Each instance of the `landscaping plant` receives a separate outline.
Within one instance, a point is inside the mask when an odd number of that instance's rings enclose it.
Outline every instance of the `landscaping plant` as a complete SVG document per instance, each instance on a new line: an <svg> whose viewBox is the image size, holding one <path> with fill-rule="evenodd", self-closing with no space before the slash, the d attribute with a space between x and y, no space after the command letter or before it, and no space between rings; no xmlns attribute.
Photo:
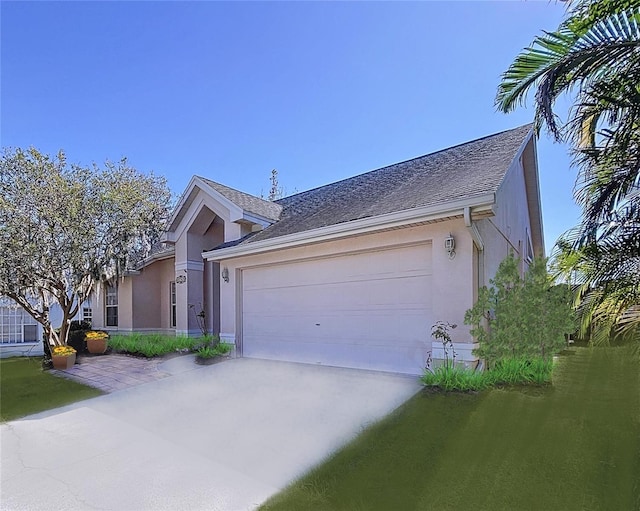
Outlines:
<svg viewBox="0 0 640 511"><path fill-rule="evenodd" d="M52 157L34 149L18 149L5 149L0 156L0 285L0 294L9 297L28 312L42 327L46 339L45 346L66 344L71 320L77 313L82 303L89 297L98 281L116 278L149 255L152 247L160 238L171 210L171 194L164 178L142 173L129 166L125 158L116 163L106 162L103 169L97 166L85 167L68 163L63 151ZM59 305L63 315L59 330L52 325L49 310L53 304Z"/></svg>
<svg viewBox="0 0 640 511"><path fill-rule="evenodd" d="M155 357L177 352L186 352L195 350L202 346L207 340L201 337L187 337L156 334L141 334L133 333L129 335L115 335L110 338L109 344L115 352L147 357Z"/></svg>
<svg viewBox="0 0 640 511"><path fill-rule="evenodd" d="M555 285L547 272L545 259L533 259L524 278L520 277L519 269L520 261L510 254L500 265L490 288L481 288L476 305L465 313L465 323L471 325L471 333L480 345L473 353L486 362L487 371L455 367L455 349L448 330L456 326L439 320L432 328L432 337L443 342L444 362L442 366L431 369L429 360L421 381L428 386L438 387L444 390L475 391L502 385L541 385L551 382L552 356L566 348L565 334L573 332L575 328L569 290L564 286Z"/></svg>
<svg viewBox="0 0 640 511"><path fill-rule="evenodd" d="M608 344L611 338L621 334L628 339L640 340L640 224L638 220L640 213L640 97L638 85L640 76L640 3L636 0L581 0L567 2L566 14L556 30L545 30L517 56L503 75L496 98L498 109L507 113L524 104L529 96L533 99L535 110L534 122L537 133L543 128L558 142L566 143L572 155L572 165L577 171L575 197L582 210L581 221L575 229L565 234L558 244L563 277L575 284L575 301L582 336L595 344ZM561 98L570 100L570 107L563 101L558 109L556 102Z"/></svg>
<svg viewBox="0 0 640 511"><path fill-rule="evenodd" d="M233 344L219 342L214 345L209 345L203 346L196 351L197 356L198 358L207 359L225 356L231 352L233 348Z"/></svg>
<svg viewBox="0 0 640 511"><path fill-rule="evenodd" d="M477 303L465 313L465 323L471 326L471 333L480 345L474 353L491 367L499 361L510 359L523 359L531 361L539 358L546 361L566 347L565 334L572 333L576 328L567 287L555 285L546 268L546 258L537 258L532 261L523 280L518 270L520 263L512 254L501 262L495 277L490 281L493 287L480 289Z"/></svg>

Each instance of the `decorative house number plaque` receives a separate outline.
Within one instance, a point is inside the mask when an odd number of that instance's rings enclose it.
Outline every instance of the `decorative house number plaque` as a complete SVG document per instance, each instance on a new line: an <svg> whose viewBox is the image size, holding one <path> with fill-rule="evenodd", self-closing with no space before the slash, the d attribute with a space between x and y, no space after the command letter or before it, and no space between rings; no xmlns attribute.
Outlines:
<svg viewBox="0 0 640 511"><path fill-rule="evenodd" d="M186 276L182 275L176 277L176 283L179 284L185 283L187 279Z"/></svg>

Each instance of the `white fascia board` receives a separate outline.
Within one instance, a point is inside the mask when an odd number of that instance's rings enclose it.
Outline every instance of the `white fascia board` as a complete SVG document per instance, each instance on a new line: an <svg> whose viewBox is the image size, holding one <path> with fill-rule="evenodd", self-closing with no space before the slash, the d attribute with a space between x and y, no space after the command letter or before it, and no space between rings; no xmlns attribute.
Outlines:
<svg viewBox="0 0 640 511"><path fill-rule="evenodd" d="M193 176L188 184L186 188L180 197L171 215L167 224L169 233L173 231L172 227L181 210L185 207L185 204L192 191L194 187L197 176Z"/></svg>
<svg viewBox="0 0 640 511"><path fill-rule="evenodd" d="M241 207L234 203L201 179L196 176L195 180L201 190L222 204L230 213L231 221L235 221L240 219L243 217L244 211Z"/></svg>
<svg viewBox="0 0 640 511"><path fill-rule="evenodd" d="M325 241L399 227L419 222L432 221L453 216L463 216L465 207L492 211L492 206L495 202L495 194L492 193L437 205L411 209L332 225L315 229L223 249L209 251L202 254L203 258L209 261L219 261L235 257L249 255Z"/></svg>
<svg viewBox="0 0 640 511"><path fill-rule="evenodd" d="M243 220L250 223L259 225L265 228L276 222L267 218L248 212L244 212Z"/></svg>
<svg viewBox="0 0 640 511"><path fill-rule="evenodd" d="M177 232L179 227L184 223L183 219L176 225L176 221L183 209L187 208L185 215L188 213L192 201L188 201L196 187L202 192L221 204L225 208L230 212L231 221L236 221L242 219L245 213L243 209L228 199L197 176L193 176L186 189L183 193L168 223L168 228L167 235L173 234L173 242L178 237ZM198 207L201 207L204 201L200 200Z"/></svg>
<svg viewBox="0 0 640 511"><path fill-rule="evenodd" d="M165 260L175 257L175 250L168 250L153 254L144 260L143 260L138 269L144 268L157 261ZM136 270L138 274L140 272Z"/></svg>

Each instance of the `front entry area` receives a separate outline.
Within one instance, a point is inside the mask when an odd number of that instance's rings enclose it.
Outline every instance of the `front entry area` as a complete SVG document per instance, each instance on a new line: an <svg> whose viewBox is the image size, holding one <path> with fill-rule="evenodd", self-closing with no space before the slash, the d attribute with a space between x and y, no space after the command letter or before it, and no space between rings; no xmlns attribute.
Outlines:
<svg viewBox="0 0 640 511"><path fill-rule="evenodd" d="M413 374L421 374L431 342L429 335L432 322L431 243L421 243L380 249L354 252L314 259L243 269L242 274L242 356L335 366Z"/></svg>

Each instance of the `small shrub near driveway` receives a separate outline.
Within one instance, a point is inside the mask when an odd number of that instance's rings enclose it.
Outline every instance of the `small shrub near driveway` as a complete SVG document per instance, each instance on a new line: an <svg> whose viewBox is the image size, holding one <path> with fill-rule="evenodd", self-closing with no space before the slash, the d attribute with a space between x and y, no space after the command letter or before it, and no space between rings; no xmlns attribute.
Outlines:
<svg viewBox="0 0 640 511"><path fill-rule="evenodd" d="M545 258L534 259L523 279L519 271L521 262L511 254L501 262L490 288L481 288L476 304L465 313L465 323L471 326L471 333L479 345L474 354L483 360L488 370L483 372L456 366L454 345L449 332L455 325L440 321L432 326L432 337L442 342L444 354L444 365L432 371L429 362L421 381L426 385L439 387L445 390L479 390L498 385L539 385L550 383L554 356L566 348L565 334L574 332L575 323L567 286L557 286L547 271L547 263Z"/></svg>
<svg viewBox="0 0 640 511"><path fill-rule="evenodd" d="M510 254L500 264L490 288L483 287L479 290L477 303L465 313L465 323L471 326L471 333L480 345L475 352L490 367L500 360L525 358L529 360L540 359L551 360L553 356L566 348L565 334L574 333L576 327L569 288L556 285L552 276L547 272L547 261L543 258L535 258L528 269L524 279L520 276L521 261Z"/></svg>
<svg viewBox="0 0 640 511"><path fill-rule="evenodd" d="M112 348L115 352L147 357L147 358L162 356L170 353L194 351L205 343L207 339L200 337L196 338L192 337L173 336L157 334L138 334L134 333L130 335L117 335L111 336L109 343Z"/></svg>
<svg viewBox="0 0 640 511"><path fill-rule="evenodd" d="M200 348L196 351L198 358L211 358L222 357L229 354L233 348L233 344L223 343L220 342L213 346L204 346Z"/></svg>
<svg viewBox="0 0 640 511"><path fill-rule="evenodd" d="M522 385L543 385L551 382L553 364L552 360L535 359L531 360L523 359L504 359L497 362L493 367L486 371L474 370L448 365L439 366L433 371L426 371L421 379L422 383L431 387L437 387L446 391L480 391L495 386Z"/></svg>

